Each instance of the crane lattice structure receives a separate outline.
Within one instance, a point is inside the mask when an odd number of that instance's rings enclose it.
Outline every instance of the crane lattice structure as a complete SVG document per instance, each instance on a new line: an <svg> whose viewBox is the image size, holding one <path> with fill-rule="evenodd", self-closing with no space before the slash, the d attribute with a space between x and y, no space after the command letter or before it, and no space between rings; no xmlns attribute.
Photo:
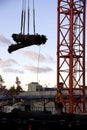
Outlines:
<svg viewBox="0 0 87 130"><path fill-rule="evenodd" d="M59 86L61 81L63 83L63 87L64 93L66 96L65 100L64 98L64 102L66 109L66 111L70 113L84 113L86 112L85 97L85 37L86 15L86 0L58 0L57 13L57 89Z"/></svg>

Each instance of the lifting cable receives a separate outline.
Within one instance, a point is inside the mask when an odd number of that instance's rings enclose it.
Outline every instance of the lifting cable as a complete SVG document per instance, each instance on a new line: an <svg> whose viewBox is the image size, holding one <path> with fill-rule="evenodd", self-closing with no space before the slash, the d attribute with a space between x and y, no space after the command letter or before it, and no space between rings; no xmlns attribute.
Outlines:
<svg viewBox="0 0 87 130"><path fill-rule="evenodd" d="M34 0L33 1L33 30L34 28L33 32L34 30L34 36L35 34L35 9L34 4Z"/></svg>
<svg viewBox="0 0 87 130"><path fill-rule="evenodd" d="M30 13L29 4L29 0L28 1L28 33L29 35L29 31L30 19Z"/></svg>
<svg viewBox="0 0 87 130"><path fill-rule="evenodd" d="M26 15L26 0L23 0L22 4L22 8L21 21L21 34L25 34L25 29ZM33 1L33 33L35 36L35 13L34 0ZM29 27L30 17L30 13L29 4L29 0L28 1L28 17L27 15L28 21L28 35L29 33Z"/></svg>
<svg viewBox="0 0 87 130"><path fill-rule="evenodd" d="M21 21L21 34L25 34L25 26L26 14L26 0L23 0L22 4L22 8Z"/></svg>
<svg viewBox="0 0 87 130"><path fill-rule="evenodd" d="M36 32L35 31L35 9L34 0L33 1L33 30L34 36ZM40 56L40 47L39 45L39 50L37 63L37 82L39 82L38 78L39 72L39 68Z"/></svg>
<svg viewBox="0 0 87 130"><path fill-rule="evenodd" d="M40 50L41 50L39 45L39 52L38 56L37 69L37 82L39 82L38 78L39 72L39 68L40 56Z"/></svg>
<svg viewBox="0 0 87 130"><path fill-rule="evenodd" d="M21 21L21 34L25 34L25 29L26 15L26 0L23 0L22 4L22 8ZM33 33L35 36L35 9L34 0L33 1ZM30 13L29 2L31 1L28 0L28 15L27 13L28 17L28 33L29 35L29 31L30 19ZM39 52L38 56L37 69L37 83L38 81L39 66L40 54L40 45L39 47Z"/></svg>

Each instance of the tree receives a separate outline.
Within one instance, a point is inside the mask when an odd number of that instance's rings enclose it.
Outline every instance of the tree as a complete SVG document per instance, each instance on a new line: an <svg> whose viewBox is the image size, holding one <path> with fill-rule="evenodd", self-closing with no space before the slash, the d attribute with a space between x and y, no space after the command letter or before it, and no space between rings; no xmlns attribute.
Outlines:
<svg viewBox="0 0 87 130"><path fill-rule="evenodd" d="M16 90L14 85L8 90L8 94L11 96L17 95L16 94Z"/></svg>
<svg viewBox="0 0 87 130"><path fill-rule="evenodd" d="M16 77L16 85L17 83L16 91L16 95L17 95L24 90L22 88L20 85L21 83L18 77Z"/></svg>
<svg viewBox="0 0 87 130"><path fill-rule="evenodd" d="M0 88L3 88L3 85L4 81L1 75L0 76Z"/></svg>

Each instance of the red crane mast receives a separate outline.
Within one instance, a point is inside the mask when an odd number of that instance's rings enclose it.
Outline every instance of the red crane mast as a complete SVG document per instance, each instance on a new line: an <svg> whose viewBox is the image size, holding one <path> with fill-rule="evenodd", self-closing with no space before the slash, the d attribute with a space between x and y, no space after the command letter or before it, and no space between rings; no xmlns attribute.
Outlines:
<svg viewBox="0 0 87 130"><path fill-rule="evenodd" d="M86 112L85 107L85 36L86 28L85 30L86 22L86 0L58 0L57 5L58 3L57 10L57 88L59 88L60 83L63 83L63 90L65 95L66 95L64 99L64 104L66 108L66 111L70 113L84 113Z"/></svg>

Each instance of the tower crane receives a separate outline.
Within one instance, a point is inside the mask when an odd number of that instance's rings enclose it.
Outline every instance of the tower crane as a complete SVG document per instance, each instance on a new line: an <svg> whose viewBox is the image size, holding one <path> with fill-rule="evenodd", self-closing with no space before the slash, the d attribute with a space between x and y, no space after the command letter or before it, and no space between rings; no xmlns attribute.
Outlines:
<svg viewBox="0 0 87 130"><path fill-rule="evenodd" d="M63 89L64 93L66 96L64 99L64 104L67 109L66 110L67 112L72 113L84 113L86 112L86 108L85 89L85 46L86 22L86 0L58 0L57 5L57 88L58 88L61 81L63 84Z"/></svg>

